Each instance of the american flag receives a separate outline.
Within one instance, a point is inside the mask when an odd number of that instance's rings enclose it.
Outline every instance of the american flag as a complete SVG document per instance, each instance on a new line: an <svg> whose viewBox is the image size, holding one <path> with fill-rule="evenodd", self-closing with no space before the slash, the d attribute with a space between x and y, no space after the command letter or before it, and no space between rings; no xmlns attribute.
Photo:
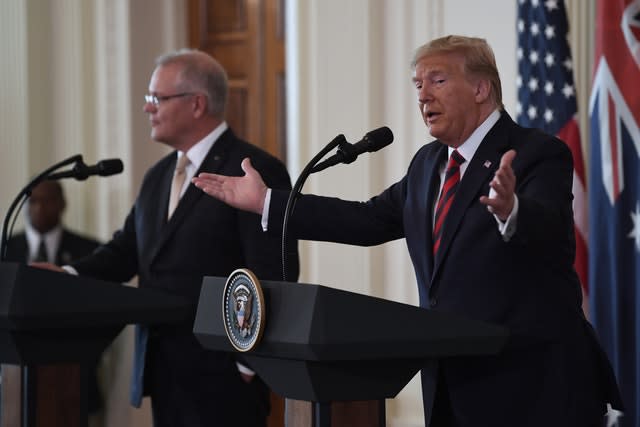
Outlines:
<svg viewBox="0 0 640 427"><path fill-rule="evenodd" d="M626 427L640 427L640 115L640 0L599 0L597 4L593 87L589 103L590 123L590 191L589 203L590 223L590 273L591 320L612 363L620 388L625 409L620 425Z"/></svg>
<svg viewBox="0 0 640 427"><path fill-rule="evenodd" d="M564 3L560 0L518 0L518 13L517 26L518 42L517 55L519 72L516 82L518 91L517 122L523 126L539 128L562 139L569 147L573 155L574 165L574 175L573 184L576 251L575 267L581 282L584 296L583 307L587 313L588 256L586 240L588 228L585 171L579 130L576 117L577 105L573 74L573 66L568 39L568 23Z"/></svg>

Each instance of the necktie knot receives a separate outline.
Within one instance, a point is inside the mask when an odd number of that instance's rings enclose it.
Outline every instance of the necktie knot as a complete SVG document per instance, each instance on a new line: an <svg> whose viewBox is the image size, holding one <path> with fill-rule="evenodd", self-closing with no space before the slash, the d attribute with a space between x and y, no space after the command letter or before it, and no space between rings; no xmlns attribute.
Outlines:
<svg viewBox="0 0 640 427"><path fill-rule="evenodd" d="M186 168L189 163L189 158L188 158L185 153L184 155L180 156L176 164L175 173L178 174L182 174L185 172Z"/></svg>
<svg viewBox="0 0 640 427"><path fill-rule="evenodd" d="M466 161L464 157L456 150L454 150L451 155L449 160L448 167L448 168L453 167L458 167L464 163Z"/></svg>

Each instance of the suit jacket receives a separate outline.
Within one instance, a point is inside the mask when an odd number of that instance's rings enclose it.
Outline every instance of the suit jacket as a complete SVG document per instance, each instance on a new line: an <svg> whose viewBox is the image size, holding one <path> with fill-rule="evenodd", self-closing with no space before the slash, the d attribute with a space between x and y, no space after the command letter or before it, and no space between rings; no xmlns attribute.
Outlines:
<svg viewBox="0 0 640 427"><path fill-rule="evenodd" d="M102 246L92 255L73 265L80 274L123 283L138 275L139 287L164 291L187 299L194 304L193 314L181 324L172 326L150 325L150 335L166 359L172 361L170 371L164 375L175 379L175 387L218 396L214 400L190 404L210 407L212 413L233 409L233 391L240 380L232 354L204 350L191 333L203 276L227 276L237 268L245 267L250 269L261 279L282 280L280 239L263 232L259 215L239 211L205 194L191 184L180 200L171 218L167 222L167 209L172 178L176 162L176 153L171 153L154 165L145 175L138 196L121 229L115 233L111 241ZM248 157L270 185L283 189L291 189L289 174L282 162L256 147L239 139L228 128L214 144L198 170L228 175L243 176L240 164L242 159ZM132 387L132 404L139 406L142 396L144 372L147 348L144 334L138 334L135 348ZM297 248L295 255L295 270L290 277L297 279Z"/></svg>
<svg viewBox="0 0 640 427"><path fill-rule="evenodd" d="M58 265L64 265L83 257L89 254L101 244L94 239L73 232L65 228L63 230L59 246L56 254L54 263ZM9 240L7 252L7 260L17 262L28 262L29 250L25 232L22 232L15 235Z"/></svg>
<svg viewBox="0 0 640 427"><path fill-rule="evenodd" d="M460 315L505 326L511 331L507 347L498 356L454 358L428 362L422 372L425 424L429 425L438 377L449 398L451 409L458 426L536 426L591 425L605 413L605 401L620 405L617 387L609 364L581 310L581 290L573 265L575 250L572 204L572 156L565 143L539 131L518 127L505 112L481 142L460 183L445 223L438 257L434 259L432 251L432 216L439 186L439 169L447 160L447 147L438 140L427 144L416 153L404 178L367 202L354 202L310 195L301 197L289 225L292 235L300 239L321 240L369 246L404 237L416 274L421 307ZM518 152L512 165L517 178L516 191L519 201L516 232L507 243L500 234L495 219L479 201L479 196L489 194L489 185L504 153L512 148ZM277 228L286 197L282 192L273 192L269 216Z"/></svg>

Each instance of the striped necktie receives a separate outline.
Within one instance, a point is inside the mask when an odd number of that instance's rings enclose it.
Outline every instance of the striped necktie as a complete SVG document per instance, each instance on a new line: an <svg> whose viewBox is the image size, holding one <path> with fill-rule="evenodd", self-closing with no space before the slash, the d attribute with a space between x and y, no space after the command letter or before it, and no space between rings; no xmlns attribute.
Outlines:
<svg viewBox="0 0 640 427"><path fill-rule="evenodd" d="M466 161L455 149L449 159L445 173L444 184L436 208L434 220L433 237L433 249L434 259L440 245L442 235L443 225L452 203L460 180L460 165Z"/></svg>

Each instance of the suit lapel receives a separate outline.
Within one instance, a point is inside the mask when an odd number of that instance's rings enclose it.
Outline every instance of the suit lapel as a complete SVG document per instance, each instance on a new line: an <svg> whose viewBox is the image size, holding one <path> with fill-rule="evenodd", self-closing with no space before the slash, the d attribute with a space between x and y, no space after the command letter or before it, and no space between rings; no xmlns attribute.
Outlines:
<svg viewBox="0 0 640 427"><path fill-rule="evenodd" d="M67 231L63 229L58 247L55 256L55 263L58 265L63 265L70 264L73 260L68 250L68 242L69 237Z"/></svg>
<svg viewBox="0 0 640 427"><path fill-rule="evenodd" d="M182 223L188 219L190 211L195 208L197 201L205 194L191 183L181 198L171 218L167 221L166 216L169 194L175 162L175 159L171 164L166 177L163 194L159 201L163 214L156 219L161 223L159 229L160 231L158 240L150 258L150 263L159 251ZM196 172L196 175L201 172L205 172L218 173L234 137L231 131L227 130L213 145L200 167Z"/></svg>
<svg viewBox="0 0 640 427"><path fill-rule="evenodd" d="M481 190L493 177L499 166L502 154L507 150L507 125L508 117L503 114L501 118L483 139L467 168L459 186L443 227L443 232L438 256L434 261L434 275L436 274L440 265L453 241L456 234L461 225L465 215L470 206L482 195Z"/></svg>

